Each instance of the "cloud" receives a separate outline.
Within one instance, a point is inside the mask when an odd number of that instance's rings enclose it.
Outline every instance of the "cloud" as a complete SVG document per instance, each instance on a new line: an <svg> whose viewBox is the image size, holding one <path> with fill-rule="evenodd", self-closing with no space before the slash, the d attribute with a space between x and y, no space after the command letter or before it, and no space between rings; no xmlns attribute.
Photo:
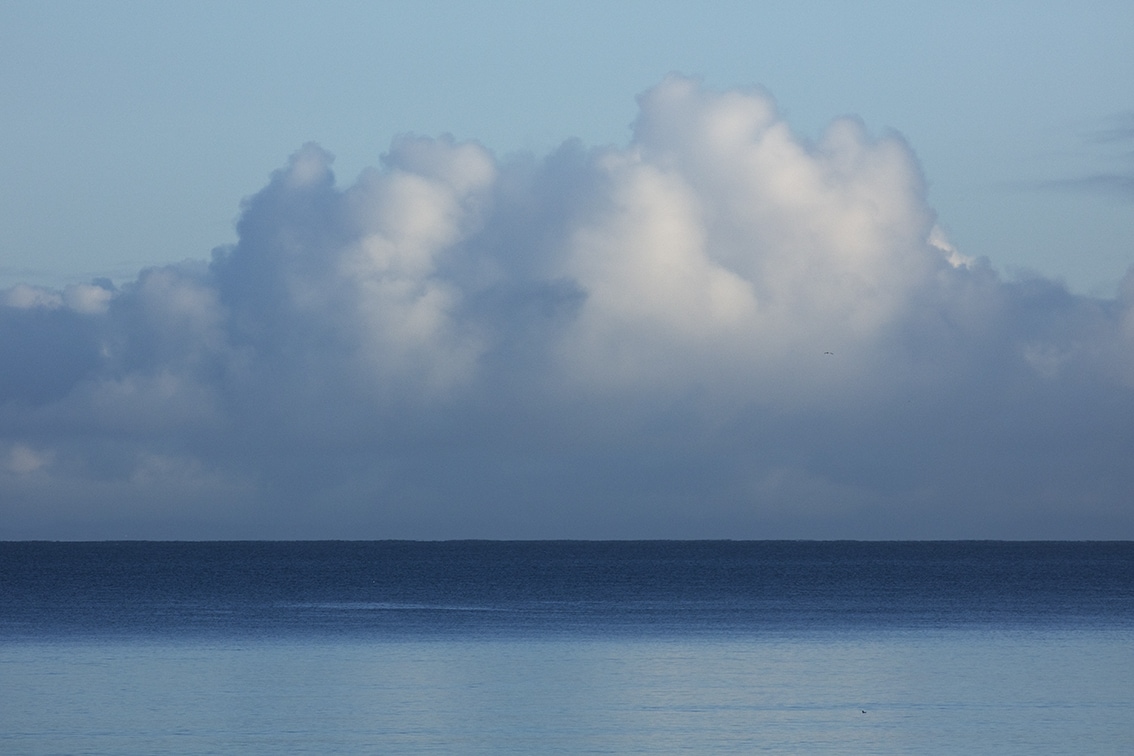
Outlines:
<svg viewBox="0 0 1134 756"><path fill-rule="evenodd" d="M673 75L642 95L630 142L622 147L589 148L572 140L550 155L497 157L477 143L407 136L397 139L379 165L340 188L325 150L306 144L242 208L236 245L216 250L211 260L145 270L120 289L104 282L57 291L20 286L0 294L0 536L10 537L824 537L1134 537L1134 427L1134 272L1115 299L1084 298L1045 278L1009 281L950 245L926 201L925 182L911 150L898 134L873 135L856 119L836 119L815 142L794 135L764 91L710 91L695 80Z"/></svg>
<svg viewBox="0 0 1134 756"><path fill-rule="evenodd" d="M1024 183L1024 187L1065 191L1082 192L1114 196L1121 198L1134 198L1134 171L1126 169L1098 171L1068 178ZM1088 145L1109 147L1114 145L1129 144L1134 138L1134 112L1125 112L1112 115L1106 122L1106 127L1090 133L1085 140ZM1134 153L1127 152L1121 155L1107 155L1108 162L1129 165Z"/></svg>
<svg viewBox="0 0 1134 756"><path fill-rule="evenodd" d="M9 448L6 466L10 472L18 474L25 474L34 472L50 464L52 457L51 453L42 453L22 444L14 444Z"/></svg>
<svg viewBox="0 0 1134 756"><path fill-rule="evenodd" d="M1112 114L1106 121L1106 127L1095 131L1089 136L1089 141L1097 143L1110 143L1134 140L1134 110Z"/></svg>
<svg viewBox="0 0 1134 756"><path fill-rule="evenodd" d="M1096 173L1075 178L1045 181L1034 184L1037 188L1087 192L1112 195L1120 197L1134 197L1134 174L1110 173Z"/></svg>

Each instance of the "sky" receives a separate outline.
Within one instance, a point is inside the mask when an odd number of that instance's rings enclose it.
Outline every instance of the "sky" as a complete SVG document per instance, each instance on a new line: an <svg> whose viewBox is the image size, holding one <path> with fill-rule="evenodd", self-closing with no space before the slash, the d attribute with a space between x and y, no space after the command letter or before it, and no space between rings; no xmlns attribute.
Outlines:
<svg viewBox="0 0 1134 756"><path fill-rule="evenodd" d="M607 3L196 3L57 3L0 3L0 505L1 538L1134 538L1134 54L1134 9L1127 3Z"/></svg>

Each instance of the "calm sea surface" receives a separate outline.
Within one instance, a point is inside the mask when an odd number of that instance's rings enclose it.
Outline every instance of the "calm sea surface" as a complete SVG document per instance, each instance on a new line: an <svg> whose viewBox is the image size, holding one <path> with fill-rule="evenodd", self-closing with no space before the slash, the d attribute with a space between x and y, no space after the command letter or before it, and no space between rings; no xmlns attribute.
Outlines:
<svg viewBox="0 0 1134 756"><path fill-rule="evenodd" d="M597 542L23 543L0 543L0 754L393 753L520 754L563 753L1134 754L1134 543Z"/></svg>

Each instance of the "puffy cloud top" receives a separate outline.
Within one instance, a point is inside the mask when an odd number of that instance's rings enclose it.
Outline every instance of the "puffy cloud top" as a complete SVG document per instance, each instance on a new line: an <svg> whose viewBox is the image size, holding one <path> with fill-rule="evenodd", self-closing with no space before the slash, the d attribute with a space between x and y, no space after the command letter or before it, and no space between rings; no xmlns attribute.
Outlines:
<svg viewBox="0 0 1134 756"><path fill-rule="evenodd" d="M795 136L762 91L709 92L697 80L672 76L642 96L632 139L624 148L589 149L570 141L550 156L497 158L478 144L404 136L350 187L336 186L329 153L306 144L243 206L237 245L215 251L211 262L150 269L121 289L101 281L58 292L21 286L0 293L0 536L10 537L1134 537L1134 273L1112 301L1081 297L1044 278L1007 281L953 247L936 224L915 157L899 135L873 136L855 119L837 119L814 144Z"/></svg>

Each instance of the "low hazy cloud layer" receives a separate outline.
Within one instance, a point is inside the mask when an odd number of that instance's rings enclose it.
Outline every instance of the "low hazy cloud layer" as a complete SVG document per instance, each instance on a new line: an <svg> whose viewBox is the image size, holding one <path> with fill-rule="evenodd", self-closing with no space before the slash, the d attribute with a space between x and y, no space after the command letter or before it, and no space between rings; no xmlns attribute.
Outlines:
<svg viewBox="0 0 1134 756"><path fill-rule="evenodd" d="M1045 278L1009 281L951 246L936 224L916 158L899 136L873 136L855 119L836 120L814 144L795 136L763 92L707 92L698 82L673 76L642 96L632 139L625 148L593 148L569 141L552 155L498 158L477 144L406 136L350 187L336 186L328 153L306 144L242 207L237 245L215 251L211 260L143 271L128 286L97 282L57 291L21 286L0 292L0 537L37 538L874 537L1134 538L1134 275L1128 274L1116 299L1085 298Z"/></svg>

